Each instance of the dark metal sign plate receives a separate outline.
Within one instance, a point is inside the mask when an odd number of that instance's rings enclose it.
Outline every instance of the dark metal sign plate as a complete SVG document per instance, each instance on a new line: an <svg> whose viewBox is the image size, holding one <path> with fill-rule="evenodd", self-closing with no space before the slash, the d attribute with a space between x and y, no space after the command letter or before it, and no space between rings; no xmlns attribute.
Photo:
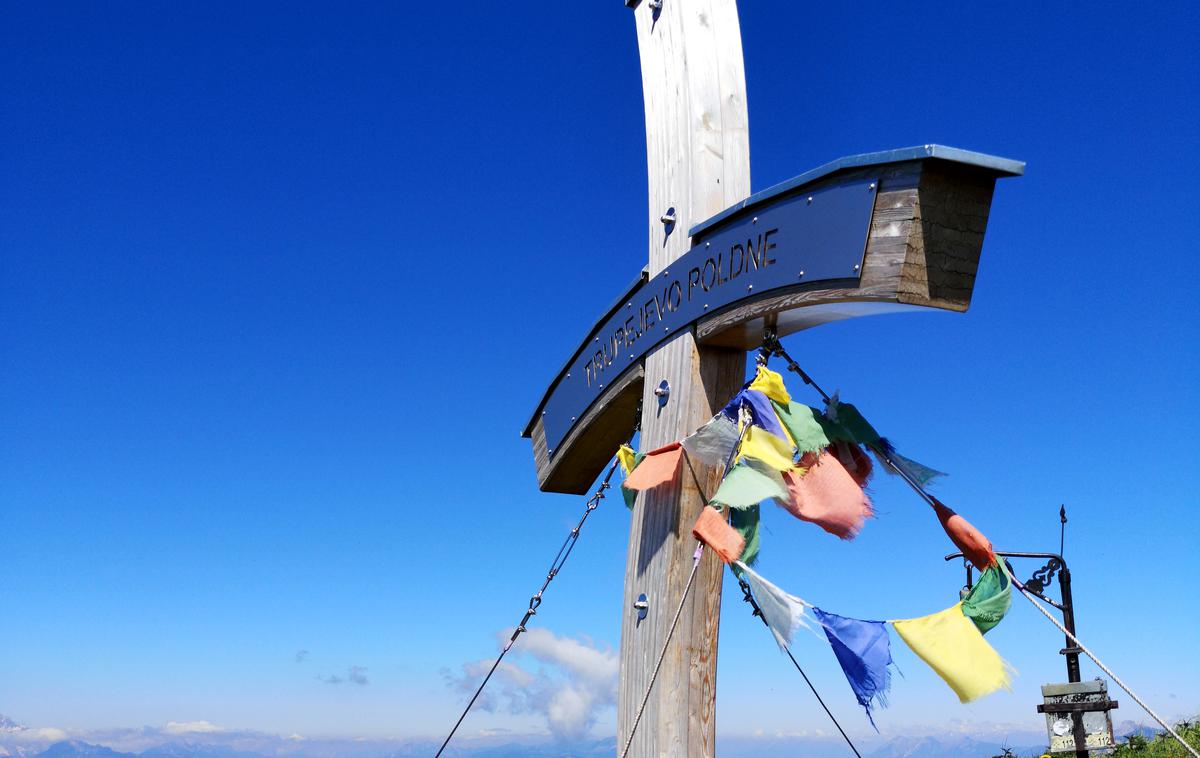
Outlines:
<svg viewBox="0 0 1200 758"><path fill-rule="evenodd" d="M694 237L692 249L632 291L587 337L547 396L541 413L550 456L596 399L629 368L659 344L707 316L781 288L816 281L859 278L878 182L874 179L858 179L787 194L728 217L718 225L707 227Z"/></svg>

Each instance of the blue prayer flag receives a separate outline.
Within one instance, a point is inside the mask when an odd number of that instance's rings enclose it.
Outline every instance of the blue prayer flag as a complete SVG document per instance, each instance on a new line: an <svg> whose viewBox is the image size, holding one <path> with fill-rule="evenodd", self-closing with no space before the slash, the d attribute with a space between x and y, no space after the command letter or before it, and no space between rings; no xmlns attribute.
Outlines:
<svg viewBox="0 0 1200 758"><path fill-rule="evenodd" d="M890 686L890 666L892 662L890 651L890 638L884 621L866 621L842 617L812 606L812 611L825 630L826 635L858 701L864 708L871 723L876 728L871 713L872 704L886 707L886 693Z"/></svg>

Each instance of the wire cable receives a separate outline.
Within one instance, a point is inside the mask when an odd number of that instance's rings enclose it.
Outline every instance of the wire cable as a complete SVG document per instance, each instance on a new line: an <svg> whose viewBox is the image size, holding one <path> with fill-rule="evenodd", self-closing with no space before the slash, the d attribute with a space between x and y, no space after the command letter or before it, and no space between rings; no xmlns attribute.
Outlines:
<svg viewBox="0 0 1200 758"><path fill-rule="evenodd" d="M818 701L845 740L855 756L861 757L855 746L828 707L791 652L789 646L783 646L783 649ZM770 627L760 609L752 594L750 586L744 580L739 577L739 583L744 595L743 600L751 605L753 610L752 615L760 618L766 627Z"/></svg>
<svg viewBox="0 0 1200 758"><path fill-rule="evenodd" d="M526 631L526 625L535 614L542 601L543 594L562 568L573 549L582 528L589 515L597 508L605 496L605 492L610 486L609 482L618 464L618 460L614 458L595 493L588 500L584 511L578 523L568 534L554 559L541 588L531 598L527 611L465 708L434 757L439 758L507 653L513 646L520 634Z"/></svg>
<svg viewBox="0 0 1200 758"><path fill-rule="evenodd" d="M628 754L641 719L647 704L656 679L670 644L671 639L681 615L699 566L704 544L698 541L693 557L693 565L683 592L680 602L668 631L648 684L646 692L642 700L630 730L629 736L621 754L621 758L625 758Z"/></svg>
<svg viewBox="0 0 1200 758"><path fill-rule="evenodd" d="M1196 758L1200 758L1200 753L1186 742L1118 677L1040 604L1034 598L1032 593L1013 577L1012 582L1026 599L1100 668L1161 726L1189 752ZM796 373L808 384L814 387L828 403L832 400L786 352L772 332L764 336L763 350L782 357L788 362L788 369ZM876 453L881 455L889 466L905 480L913 490L932 506L938 505L937 500L930 495L901 468L895 466L885 452L871 446ZM1060 517L1065 524L1065 513L1060 512Z"/></svg>
<svg viewBox="0 0 1200 758"><path fill-rule="evenodd" d="M1200 753L1188 743L1154 711L1142 700L1110 669L1101 661L1039 603L1032 596L1019 581L1013 579L1013 583L1020 591L1023 596L1032 604L1061 631L1065 634L1067 638L1083 652L1118 685L1144 710L1193 756L1200 758Z"/></svg>

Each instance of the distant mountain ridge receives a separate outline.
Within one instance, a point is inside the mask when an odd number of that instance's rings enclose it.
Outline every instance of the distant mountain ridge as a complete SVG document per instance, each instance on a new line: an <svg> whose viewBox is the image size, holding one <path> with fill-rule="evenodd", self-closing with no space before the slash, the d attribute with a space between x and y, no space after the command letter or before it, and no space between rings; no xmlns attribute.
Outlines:
<svg viewBox="0 0 1200 758"><path fill-rule="evenodd" d="M567 746L542 737L500 736L490 739L464 741L446 753L457 758L593 758L612 755L617 747L614 738L595 739ZM124 752L76 739L56 742L40 752L27 754L26 758L279 758L274 751L252 752L224 745L179 741L161 744L138 752ZM730 737L718 739L718 752L724 758L787 758L801 753L808 758L844 758L848 750L842 741L820 737L789 737L767 738ZM967 737L896 737L864 755L868 758L942 758L947 755L968 758L990 758L1001 753L1004 745L980 741ZM377 749L373 758L426 758L436 750L438 744L422 740L400 745L392 744L390 750ZM337 756L339 750L328 751L330 741L326 741L313 752L297 751L294 756ZM1043 746L1009 746L1016 756L1039 756Z"/></svg>

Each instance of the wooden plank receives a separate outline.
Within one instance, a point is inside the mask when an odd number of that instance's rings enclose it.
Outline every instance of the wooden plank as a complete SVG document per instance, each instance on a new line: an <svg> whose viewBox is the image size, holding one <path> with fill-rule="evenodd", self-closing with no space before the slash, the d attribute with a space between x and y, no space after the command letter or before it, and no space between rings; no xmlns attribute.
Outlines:
<svg viewBox="0 0 1200 758"><path fill-rule="evenodd" d="M689 3L667 2L658 10L643 2L635 10L645 105L649 186L648 228L651 276L688 250L687 228L750 194L745 84L736 7L733 0L698 0ZM720 473L698 466L674 484L640 494L632 517L624 594L618 712L619 749L626 743L690 571L694 544L690 529ZM713 555L705 554L632 743L630 756L712 756L715 751L715 688L717 637L723 565ZM676 440L705 422L738 389L744 378L744 352L700 347L689 332L655 350L645 360L642 448L647 449ZM639 624L631 607L641 592L650 597L649 613ZM669 401L661 409L653 390L664 378L672 386ZM660 216L673 206L677 220L673 234L665 235Z"/></svg>
<svg viewBox="0 0 1200 758"><path fill-rule="evenodd" d="M540 419L535 424L531 434L539 488L545 491L580 494L589 492L599 472L610 462L617 447L630 439L637 422L635 415L638 403L642 398L644 370L642 364L635 364L607 390L602 402L594 404L560 445L559 455L549 456L544 428Z"/></svg>

